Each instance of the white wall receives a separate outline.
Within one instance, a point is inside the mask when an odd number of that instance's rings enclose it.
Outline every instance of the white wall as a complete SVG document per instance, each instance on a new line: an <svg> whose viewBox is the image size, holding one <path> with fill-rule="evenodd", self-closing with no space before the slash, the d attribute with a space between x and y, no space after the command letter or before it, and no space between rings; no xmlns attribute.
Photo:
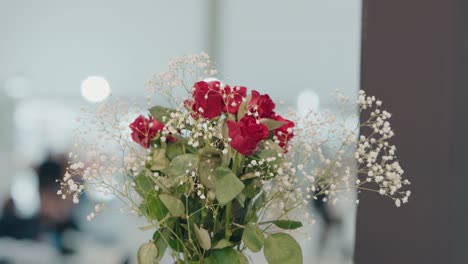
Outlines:
<svg viewBox="0 0 468 264"><path fill-rule="evenodd" d="M270 92L273 96L294 103L299 92L305 89L311 89L318 93L323 103L327 103L331 91L338 88L349 95L355 94L359 86L359 79L361 24L361 0L312 0L278 1L259 0L255 1L238 0L223 2L220 20L222 24L220 32L221 38L220 64L226 76L235 81L245 83L255 88Z"/></svg>
<svg viewBox="0 0 468 264"><path fill-rule="evenodd" d="M11 153L13 147L12 136L14 132L13 115L14 106L12 98L7 97L0 89L0 172L0 204L3 204L5 194L9 191L10 180L12 172L12 166L10 165L12 161Z"/></svg>
<svg viewBox="0 0 468 264"><path fill-rule="evenodd" d="M182 54L202 51L205 43L203 33L205 1L181 1L143 0L136 1L94 0L67 1L59 0L1 0L0 8L0 82L4 82L10 76L20 74L30 79L34 96L69 96L79 98L79 84L86 76L98 74L107 77L115 94L136 95L142 93L144 83L153 73L163 70L169 58Z"/></svg>
<svg viewBox="0 0 468 264"><path fill-rule="evenodd" d="M118 96L139 97L144 95L144 83L153 74L164 69L169 58L182 54L202 51L206 41L204 34L206 1L182 1L142 0L138 1L90 0L71 1L55 0L0 0L0 130L0 164L2 168L0 175L0 203L7 194L8 183L15 173L9 173L18 167L31 166L30 162L38 162L48 150L66 151L66 147L70 144L72 120L79 114L79 107L86 104L80 94L80 85L83 79L90 75L101 75L107 78L111 85L112 93ZM5 89L14 94L26 95L26 97L14 100L5 96ZM13 121L13 115L16 111L18 119ZM15 111L13 105L19 106ZM70 126L63 130L64 125Z"/></svg>

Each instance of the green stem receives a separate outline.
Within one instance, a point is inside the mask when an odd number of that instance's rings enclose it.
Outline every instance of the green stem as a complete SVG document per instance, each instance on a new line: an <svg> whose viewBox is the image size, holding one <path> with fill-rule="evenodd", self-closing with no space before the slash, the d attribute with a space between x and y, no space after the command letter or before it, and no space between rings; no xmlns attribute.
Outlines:
<svg viewBox="0 0 468 264"><path fill-rule="evenodd" d="M190 233L191 228L190 221L190 217L188 207L188 197L189 196L185 195L185 209L187 218L188 234L189 242L192 243L191 232Z"/></svg>
<svg viewBox="0 0 468 264"><path fill-rule="evenodd" d="M225 239L229 241L230 235L231 235L230 228L230 221L232 206L232 201L231 201L226 204L225 223ZM235 152L234 157L234 159L232 167L232 171L237 175L238 168L242 159L241 154Z"/></svg>
<svg viewBox="0 0 468 264"><path fill-rule="evenodd" d="M232 201L231 201L226 204L226 209L225 226L225 239L229 241L230 235L230 220L232 205Z"/></svg>
<svg viewBox="0 0 468 264"><path fill-rule="evenodd" d="M213 208L213 217L214 221L213 226L213 233L216 234L216 229L218 222L218 216L219 218L218 214L219 208L220 207L217 203L216 208Z"/></svg>
<svg viewBox="0 0 468 264"><path fill-rule="evenodd" d="M206 221L208 207L206 205L206 200L208 199L205 199L205 203L203 205L202 203L202 208L199 210L197 211L201 211L201 223L199 224L204 225L205 223L205 219Z"/></svg>

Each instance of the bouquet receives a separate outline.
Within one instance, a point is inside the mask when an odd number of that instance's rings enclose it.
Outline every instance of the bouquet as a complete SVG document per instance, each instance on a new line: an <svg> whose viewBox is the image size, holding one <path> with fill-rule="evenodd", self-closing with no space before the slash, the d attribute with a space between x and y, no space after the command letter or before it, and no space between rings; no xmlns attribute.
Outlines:
<svg viewBox="0 0 468 264"><path fill-rule="evenodd" d="M71 154L72 161L64 177L58 194L65 198L70 195L76 204L85 190L115 196L128 206L129 212L145 217L149 225L141 229L154 230L154 236L138 250L138 263L158 263L167 252L178 263L249 263L245 251L258 252L262 250L269 264L303 263L301 248L291 233L311 221L307 214L300 214L301 208L319 198L326 202L334 203L341 198L338 193L357 189L375 192L392 199L397 206L407 202L411 191L402 189L410 182L402 178L403 171L396 159L396 148L388 141L394 134L389 123L390 113L381 109L382 103L361 91L357 102L361 115L367 115L367 121L357 124L351 129L331 113L319 114L311 112L299 117L294 111L279 113L270 95L238 85L229 85L211 77L217 73L214 64L205 53L177 58L169 63L169 69L148 82L148 112L142 112L126 101L107 103L95 110L83 109L90 117L81 121L80 133L85 143L89 134L101 139L98 143L88 147L80 144L82 150ZM92 220L106 205L99 203L87 217ZM153 99L167 98L166 105L153 105ZM349 99L337 93L340 102L349 104Z"/></svg>

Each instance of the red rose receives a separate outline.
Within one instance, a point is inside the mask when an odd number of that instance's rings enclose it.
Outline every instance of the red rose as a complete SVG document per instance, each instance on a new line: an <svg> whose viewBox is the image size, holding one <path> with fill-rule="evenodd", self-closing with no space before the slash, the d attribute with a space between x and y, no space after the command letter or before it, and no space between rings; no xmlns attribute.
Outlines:
<svg viewBox="0 0 468 264"><path fill-rule="evenodd" d="M134 122L129 125L132 131L131 136L134 141L139 144L145 148L149 148L152 140L156 136L157 132L161 131L165 126L152 117L148 119L141 115L136 118Z"/></svg>
<svg viewBox="0 0 468 264"><path fill-rule="evenodd" d="M294 132L293 129L295 125L291 120L286 119L279 115L275 114L274 114L269 118L285 123L283 126L274 130L274 134L278 140L279 142L280 147L282 147L287 153L287 149L288 143L294 136Z"/></svg>
<svg viewBox="0 0 468 264"><path fill-rule="evenodd" d="M194 101L192 107L193 111L200 114L202 116L207 119L211 119L219 116L224 108L224 103L220 88L221 84L217 81L207 82L201 81L194 84L194 88L193 95Z"/></svg>
<svg viewBox="0 0 468 264"><path fill-rule="evenodd" d="M226 86L223 91L224 106L223 111L224 112L232 114L236 114L238 112L240 105L245 97L246 97L247 89L246 87L242 87L236 86L232 88L228 86Z"/></svg>
<svg viewBox="0 0 468 264"><path fill-rule="evenodd" d="M250 116L245 116L238 122L227 120L227 123L229 131L229 136L231 139L230 146L243 155L250 156L254 154L260 141L268 138L269 133L267 127L258 121L254 118Z"/></svg>
<svg viewBox="0 0 468 264"><path fill-rule="evenodd" d="M271 99L268 94L260 95L260 93L254 90L252 92L252 96L248 106L249 111L256 117L259 118L266 118L270 117L273 113L275 106L274 102Z"/></svg>

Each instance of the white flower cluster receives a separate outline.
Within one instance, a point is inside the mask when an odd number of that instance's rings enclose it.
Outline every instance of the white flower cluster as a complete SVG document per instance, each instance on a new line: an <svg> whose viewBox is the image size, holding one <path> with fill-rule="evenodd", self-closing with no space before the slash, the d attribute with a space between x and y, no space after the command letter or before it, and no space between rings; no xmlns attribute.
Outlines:
<svg viewBox="0 0 468 264"><path fill-rule="evenodd" d="M200 54L186 55L175 58L168 63L168 70L160 73L152 77L150 81L148 81L146 85L148 106L154 105L153 104L152 100L156 97L163 95L170 104L175 107L181 103L175 94L175 90L182 87L188 94L192 89L192 84L196 82L217 74L217 70L214 63L206 53L202 53Z"/></svg>
<svg viewBox="0 0 468 264"><path fill-rule="evenodd" d="M390 113L381 109L382 102L371 96L366 96L365 92L361 90L359 96L359 105L363 116L365 110L370 111L367 120L361 124L361 130L363 134L359 138L357 149L355 153L355 157L358 163L359 175L363 175L365 179L357 180L356 184L360 187L368 183L378 188L378 193L391 197L397 206L407 202L411 192L409 191L402 191L403 185L408 185L411 183L402 177L404 171L401 167L397 159L396 152L396 146L392 145L388 140L394 136L389 120L392 117Z"/></svg>
<svg viewBox="0 0 468 264"><path fill-rule="evenodd" d="M301 118L294 118L294 112L290 118L299 126L295 130L295 137L291 143L289 151L285 156L287 161L278 165L274 170L278 175L273 184L266 184L263 188L277 198L270 203L276 209L282 209L287 212L294 208L299 208L313 199L320 199L324 202L336 203L339 198L338 194L342 191L359 190L375 192L391 198L398 207L407 202L411 192L404 187L411 183L402 177L404 172L397 159L396 147L388 141L395 135L389 121L391 114L381 108L382 102L360 90L358 102L361 116L352 117L347 117L355 123L352 128L345 119L328 112L319 114L312 112ZM349 99L341 94L337 94L338 99L343 103L347 103ZM255 161L251 166L258 165ZM360 117L363 122L357 122Z"/></svg>
<svg viewBox="0 0 468 264"><path fill-rule="evenodd" d="M73 201L75 204L79 203L79 198L81 194L82 194L84 190L84 186L81 181L76 179L73 175L81 174L81 173L85 168L84 162L78 162L76 163L72 163L67 170L64 176L63 181L60 181L61 189L57 191L57 195L61 195L62 199L66 199L68 195L72 196Z"/></svg>

